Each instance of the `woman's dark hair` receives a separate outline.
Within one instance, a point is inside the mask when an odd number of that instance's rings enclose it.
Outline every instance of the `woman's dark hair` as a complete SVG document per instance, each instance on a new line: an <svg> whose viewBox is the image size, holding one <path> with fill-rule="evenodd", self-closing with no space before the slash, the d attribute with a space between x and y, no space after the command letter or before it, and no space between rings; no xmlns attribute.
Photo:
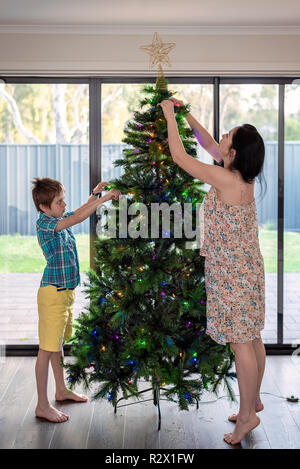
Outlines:
<svg viewBox="0 0 300 469"><path fill-rule="evenodd" d="M263 168L265 156L265 147L263 139L255 127L249 124L244 124L237 128L232 137L232 142L231 149L235 149L236 153L234 160L230 163L229 170L233 170L235 169L239 171L244 181L250 184L258 176L261 184L261 178L263 175Z"/></svg>

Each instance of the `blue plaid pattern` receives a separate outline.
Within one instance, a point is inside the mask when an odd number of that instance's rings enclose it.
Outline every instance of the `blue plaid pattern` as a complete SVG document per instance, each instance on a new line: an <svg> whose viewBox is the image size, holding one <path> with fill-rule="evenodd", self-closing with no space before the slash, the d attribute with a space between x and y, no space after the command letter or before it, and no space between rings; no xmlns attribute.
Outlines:
<svg viewBox="0 0 300 469"><path fill-rule="evenodd" d="M47 262L41 281L40 286L55 285L67 288L75 288L80 282L78 255L76 245L76 240L72 232L71 227L56 232L54 231L59 220L75 213L73 212L68 212L62 217L58 218L49 216L41 211L39 217L36 223L37 235L38 241Z"/></svg>

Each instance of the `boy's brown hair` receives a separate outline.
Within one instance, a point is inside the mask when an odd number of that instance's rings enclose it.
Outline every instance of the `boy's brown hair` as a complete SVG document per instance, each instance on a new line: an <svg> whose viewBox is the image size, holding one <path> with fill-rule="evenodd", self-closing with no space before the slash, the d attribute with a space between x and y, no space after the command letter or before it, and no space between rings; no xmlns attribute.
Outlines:
<svg viewBox="0 0 300 469"><path fill-rule="evenodd" d="M38 205L43 204L51 209L51 205L54 199L61 191L65 190L63 184L56 180L49 178L41 178L37 177L32 180L33 187L32 192L33 201L38 212L44 212Z"/></svg>

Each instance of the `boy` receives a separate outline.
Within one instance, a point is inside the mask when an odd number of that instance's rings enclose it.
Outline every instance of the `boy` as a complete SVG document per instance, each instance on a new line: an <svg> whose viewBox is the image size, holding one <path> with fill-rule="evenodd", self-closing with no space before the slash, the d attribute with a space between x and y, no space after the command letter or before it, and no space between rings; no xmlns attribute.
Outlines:
<svg viewBox="0 0 300 469"><path fill-rule="evenodd" d="M65 385L61 361L63 354L63 343L72 336L72 313L75 296L75 288L80 282L78 257L75 238L70 227L82 222L87 218L104 202L113 199L117 201L121 193L117 190L113 189L102 197L98 198L105 187L108 183L101 182L95 187L86 203L73 212L65 213L66 204L64 200L65 190L63 185L58 181L48 178L36 178L32 181L33 185L32 195L35 205L39 213L39 217L36 224L38 241L41 247L47 262L37 295L39 320L39 350L35 369L37 385L38 401L35 412L36 416L54 422L63 422L68 420L69 416L50 405L47 396L47 388L49 361L51 361L56 384L56 390L55 397L58 402L69 399L79 402L86 402L89 398L68 390Z"/></svg>

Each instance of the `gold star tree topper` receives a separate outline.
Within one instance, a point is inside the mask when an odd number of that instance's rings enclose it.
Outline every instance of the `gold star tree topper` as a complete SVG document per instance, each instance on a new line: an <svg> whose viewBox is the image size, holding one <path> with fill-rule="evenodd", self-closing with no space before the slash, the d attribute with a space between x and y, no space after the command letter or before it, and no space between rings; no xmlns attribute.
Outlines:
<svg viewBox="0 0 300 469"><path fill-rule="evenodd" d="M171 63L168 54L176 45L175 43L163 43L157 32L155 32L153 37L152 44L148 45L140 46L140 49L143 50L150 55L150 68L153 68L157 64L159 64L159 68L161 68L161 63L171 67Z"/></svg>

